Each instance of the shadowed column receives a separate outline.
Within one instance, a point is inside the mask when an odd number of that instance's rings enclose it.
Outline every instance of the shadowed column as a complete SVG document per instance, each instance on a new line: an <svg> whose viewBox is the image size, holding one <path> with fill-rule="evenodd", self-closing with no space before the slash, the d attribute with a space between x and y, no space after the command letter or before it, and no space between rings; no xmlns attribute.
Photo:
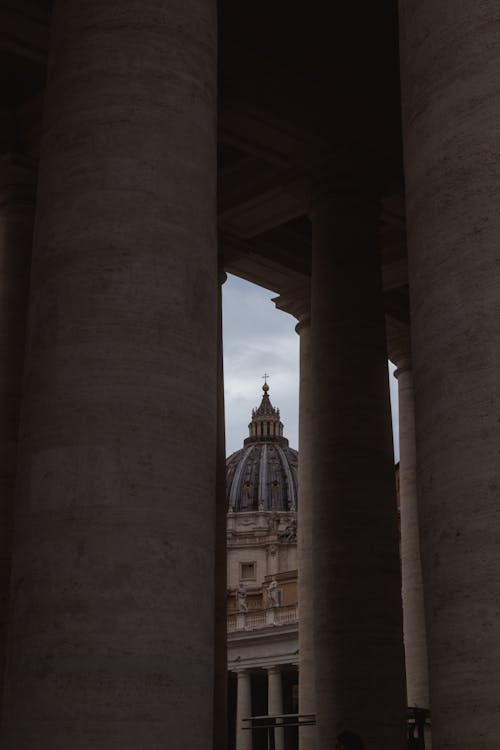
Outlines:
<svg viewBox="0 0 500 750"><path fill-rule="evenodd" d="M66 0L54 6L38 193L20 442L19 490L14 545L11 616L2 749L75 750L211 748L214 626L215 465L217 413L217 256L215 222L216 143L216 4L208 0L88 0Z"/></svg>
<svg viewBox="0 0 500 750"><path fill-rule="evenodd" d="M313 386L310 358L310 340L311 332L310 309L310 289L295 289L274 299L277 308L289 313L299 321L295 329L300 337L299 429L298 512L297 537L298 564L299 648L299 714L316 714L314 665L313 586L312 549L313 496L311 485L312 429L311 401ZM299 727L300 750L315 750L316 728L312 726Z"/></svg>
<svg viewBox="0 0 500 750"><path fill-rule="evenodd" d="M314 607L312 594L313 586L312 547L313 499L311 482L312 428L311 399L313 386L310 359L310 341L311 331L309 315L305 315L299 322L296 329L300 336L300 380L299 403L299 476L298 527L298 563L299 567L298 584L299 616L299 713L304 714L316 714L314 661ZM300 750L315 750L316 729L313 725L299 728Z"/></svg>
<svg viewBox="0 0 500 750"><path fill-rule="evenodd" d="M500 724L498 697L500 690L500 502L500 384L499 375L500 353L500 172L497 125L500 115L500 71L498 45L499 7L495 0L471 3L460 0L400 0L401 57L407 226L412 337L412 357L416 400L417 478L428 649L433 746L441 750L496 750L499 744Z"/></svg>
<svg viewBox="0 0 500 750"><path fill-rule="evenodd" d="M214 642L214 707L213 746L214 750L225 750L228 742L228 716L227 693L228 689L227 668L227 529L225 419L224 388L222 305L222 287L228 276L223 272L219 272L218 301L217 373L217 425L216 486L216 519L215 586L214 603L215 607Z"/></svg>
<svg viewBox="0 0 500 750"><path fill-rule="evenodd" d="M22 157L9 153L0 157L0 353L2 361L0 376L0 427L1 431L0 460L0 689L2 694L5 659L11 564L12 528L17 459L19 420L21 397L29 280L33 231L36 179L35 167Z"/></svg>
<svg viewBox="0 0 500 750"><path fill-rule="evenodd" d="M365 741L367 750L402 750L404 746L404 675L398 535L384 317L377 235L378 206L358 192L365 186L346 182L325 190L312 208L313 245L311 295L311 362L314 385L311 396L312 420L311 482L314 512L312 524L314 628L314 653L316 680L317 750L332 750L339 730L356 731Z"/></svg>
<svg viewBox="0 0 500 750"><path fill-rule="evenodd" d="M409 352L392 358L398 367L394 374L398 381L400 458L399 469L401 551L403 610L407 697L408 706L417 706L421 708L429 708L427 653L425 618L419 535L419 521L416 479L415 430L415 415L413 377Z"/></svg>

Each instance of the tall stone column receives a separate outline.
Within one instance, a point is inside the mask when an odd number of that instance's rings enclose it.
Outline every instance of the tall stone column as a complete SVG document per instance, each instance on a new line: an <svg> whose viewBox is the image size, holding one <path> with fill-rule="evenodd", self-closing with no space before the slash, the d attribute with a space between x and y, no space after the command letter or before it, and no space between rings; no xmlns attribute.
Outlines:
<svg viewBox="0 0 500 750"><path fill-rule="evenodd" d="M21 156L8 153L0 158L0 400L0 695L3 694L3 679L5 668L5 657L11 564L12 530L21 396L30 265L33 233L36 179L35 167Z"/></svg>
<svg viewBox="0 0 500 750"><path fill-rule="evenodd" d="M298 586L299 612L299 713L304 714L316 714L315 688L314 630L313 575L312 557L313 543L312 527L313 523L313 497L311 477L313 428L311 404L313 385L310 357L310 341L311 335L310 316L305 314L299 322L296 329L300 336L300 375L299 398L299 473L298 532L298 563L299 567ZM301 750L314 750L316 743L316 728L312 726L299 727L299 740Z"/></svg>
<svg viewBox="0 0 500 750"><path fill-rule="evenodd" d="M415 423L414 388L409 347L402 350L401 345L396 355L390 358L398 366L394 374L398 382L400 460L399 465L400 519L400 539L403 605L403 621L406 675L407 701L408 705L429 709L428 673L424 599L419 538L419 520L416 478Z"/></svg>
<svg viewBox="0 0 500 750"><path fill-rule="evenodd" d="M499 418L500 304L499 244L500 240L500 167L496 127L500 113L500 70L495 29L498 23L498 2L487 0L480 3L400 0L401 56L406 202L413 361L416 407L417 475L429 661L429 680L434 746L440 750L492 750L498 747L500 720L498 697L500 690L500 578L498 574L500 559L500 425Z"/></svg>
<svg viewBox="0 0 500 750"><path fill-rule="evenodd" d="M216 488L215 579L214 674L214 703L213 746L214 750L226 750L228 741L228 717L227 694L228 689L227 670L227 526L225 420L222 316L222 287L228 276L223 272L219 272L218 310L217 363L217 425Z"/></svg>
<svg viewBox="0 0 500 750"><path fill-rule="evenodd" d="M252 750L252 732L244 727L249 727L249 722L243 722L243 719L249 719L252 715L251 686L251 675L249 671L242 670L237 672L237 700L236 723L236 750Z"/></svg>
<svg viewBox="0 0 500 750"><path fill-rule="evenodd" d="M2 749L9 750L109 749L212 748L214 626L215 468L217 416L217 261L215 207L216 157L216 14L213 0L123 0L69 0L54 4L30 294L30 309L20 439L20 457Z"/></svg>
<svg viewBox="0 0 500 750"><path fill-rule="evenodd" d="M314 381L311 397L312 418L311 481L314 510L312 530L313 568L314 637L318 750L331 750L338 732L346 728L359 734L369 750L402 750L405 745L405 699L401 599L397 518L385 332L380 265L377 240L378 206L360 192L367 186L362 179L356 184L333 185L316 200L311 212L313 239L311 298L311 362Z"/></svg>
<svg viewBox="0 0 500 750"><path fill-rule="evenodd" d="M282 295L274 300L278 308L291 314L299 321L295 329L300 337L299 431L298 514L298 531L297 538L298 560L299 656L299 713L304 714L316 714L314 664L313 585L312 548L313 496L311 482L311 469L313 426L312 420L311 401L314 384L311 371L310 352L311 323L310 316L310 289L306 288ZM299 741L301 750L315 750L316 728L312 726L299 727Z"/></svg>
<svg viewBox="0 0 500 750"><path fill-rule="evenodd" d="M274 666L268 669L268 716L276 716L283 713L282 679L280 667ZM284 750L284 732L283 728L274 728L275 750Z"/></svg>

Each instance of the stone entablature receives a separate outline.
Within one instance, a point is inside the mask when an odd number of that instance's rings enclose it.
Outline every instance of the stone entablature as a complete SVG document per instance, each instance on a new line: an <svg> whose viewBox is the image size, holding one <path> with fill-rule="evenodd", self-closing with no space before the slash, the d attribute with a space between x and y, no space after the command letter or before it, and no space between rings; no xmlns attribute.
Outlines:
<svg viewBox="0 0 500 750"><path fill-rule="evenodd" d="M278 664L283 665L298 664L298 626L295 622L280 625L233 632L228 634L228 671L235 671L242 668L264 668Z"/></svg>
<svg viewBox="0 0 500 750"><path fill-rule="evenodd" d="M295 544L297 528L296 511L267 511L229 513L227 519L227 526L228 542L241 543L248 539L250 543L254 543L256 539L260 540L266 538L266 541L274 540L276 544Z"/></svg>

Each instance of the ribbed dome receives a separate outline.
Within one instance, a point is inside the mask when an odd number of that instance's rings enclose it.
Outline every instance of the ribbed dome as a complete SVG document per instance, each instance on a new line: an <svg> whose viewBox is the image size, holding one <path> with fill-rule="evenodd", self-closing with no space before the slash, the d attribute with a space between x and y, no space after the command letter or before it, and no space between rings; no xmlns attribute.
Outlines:
<svg viewBox="0 0 500 750"><path fill-rule="evenodd" d="M298 452L290 448L287 440L283 435L283 425L280 420L279 410L272 406L268 393L269 387L267 383L263 386L264 394L260 406L252 411L252 420L249 426L249 437L245 439L243 448L229 456L226 462L226 488L228 509L236 512L261 510L266 511L282 511L297 510L297 476Z"/></svg>

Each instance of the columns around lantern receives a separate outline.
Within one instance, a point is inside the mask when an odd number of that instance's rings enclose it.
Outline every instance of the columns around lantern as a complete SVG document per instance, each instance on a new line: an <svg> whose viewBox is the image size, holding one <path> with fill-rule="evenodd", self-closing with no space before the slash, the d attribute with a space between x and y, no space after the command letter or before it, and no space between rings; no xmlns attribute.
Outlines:
<svg viewBox="0 0 500 750"><path fill-rule="evenodd" d="M117 21L117 2L68 0L54 5L37 203L20 439L8 651L1 745L4 750L98 746L101 750L170 747L212 748L217 387L216 101L216 2L204 0L192 4L171 0L165 13L156 0L143 0L138 23L137 1L122 0Z"/></svg>

